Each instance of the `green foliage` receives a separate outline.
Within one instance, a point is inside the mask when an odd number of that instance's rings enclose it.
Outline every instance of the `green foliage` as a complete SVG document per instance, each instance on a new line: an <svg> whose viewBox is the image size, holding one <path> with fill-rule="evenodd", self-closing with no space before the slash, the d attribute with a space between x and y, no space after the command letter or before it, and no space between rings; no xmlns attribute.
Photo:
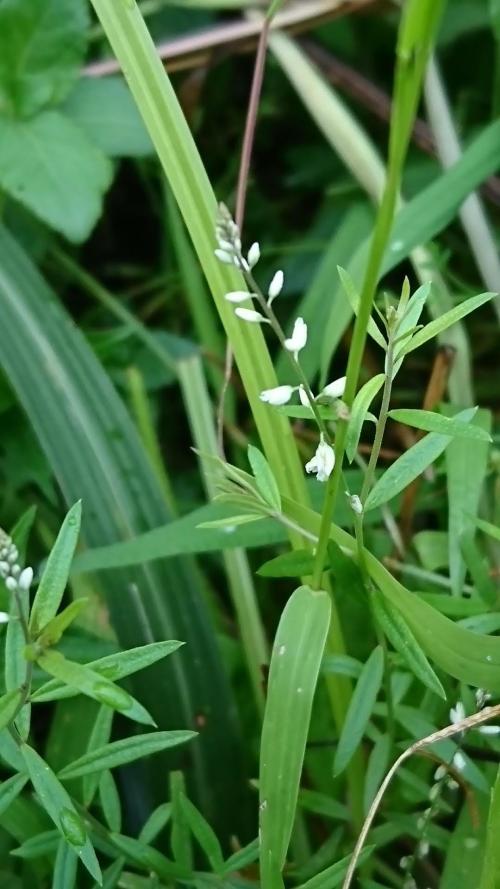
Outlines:
<svg viewBox="0 0 500 889"><path fill-rule="evenodd" d="M181 886L315 889L423 885L496 887L498 880L498 729L500 696L498 377L498 221L494 212L499 133L500 63L497 1L467 0L446 3L418 0L353 21L348 3L332 11L276 2L259 4L238 0L179 0L174 4L129 0L4 0L0 5L0 415L0 525L0 593L0 883L18 889ZM445 153L444 118L430 116L435 158L420 152L429 135L413 118L440 87L424 71L430 53L443 72L443 93L464 143L451 167ZM279 11L285 26L266 35L275 63L266 65L256 129L245 105L254 64L240 49ZM368 118L385 103L373 103L363 77L391 97L390 132ZM269 323L248 324L231 301L242 288ZM254 138L249 181L237 184L243 129ZM469 195L482 188L476 205L483 244L466 223ZM306 345L282 347L299 317L308 325ZM385 780L397 756L429 734L432 738ZM230 217L246 191L246 213L239 233ZM288 20L305 30L304 45L286 34ZM261 392L282 388L278 407L263 402ZM305 477L312 457L323 480ZM377 818L353 851L367 816ZM284 285L268 304L270 280Z"/></svg>

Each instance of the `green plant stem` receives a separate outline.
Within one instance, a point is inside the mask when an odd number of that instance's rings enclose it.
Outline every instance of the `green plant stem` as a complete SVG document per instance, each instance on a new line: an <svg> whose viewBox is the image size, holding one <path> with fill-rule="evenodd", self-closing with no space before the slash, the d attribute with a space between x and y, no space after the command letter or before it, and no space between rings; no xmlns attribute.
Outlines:
<svg viewBox="0 0 500 889"><path fill-rule="evenodd" d="M377 216L361 293L358 315L355 321L346 374L346 387L344 399L349 409L352 407L358 384L368 327L383 259L390 235L400 190L404 162L421 88L424 69L442 4L429 0L410 0L403 12L398 39L394 100L391 121L388 168L383 196ZM327 551L330 524L338 495L347 435L347 421L339 419L335 448L336 464L328 483L312 581L313 588L320 589Z"/></svg>
<svg viewBox="0 0 500 889"><path fill-rule="evenodd" d="M388 417L392 389L394 365L394 338L390 333L386 358L386 366L384 387L382 400L376 428L374 440L367 469L365 474L360 497L362 504L364 503L373 483L374 478Z"/></svg>

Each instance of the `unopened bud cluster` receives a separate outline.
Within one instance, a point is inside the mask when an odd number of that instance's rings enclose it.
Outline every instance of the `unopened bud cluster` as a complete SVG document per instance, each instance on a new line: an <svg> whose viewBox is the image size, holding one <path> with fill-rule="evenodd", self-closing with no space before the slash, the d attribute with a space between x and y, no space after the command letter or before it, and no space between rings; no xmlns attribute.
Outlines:
<svg viewBox="0 0 500 889"><path fill-rule="evenodd" d="M25 591L29 590L33 579L33 569L29 567L22 569L18 562L19 555L18 550L11 539L4 531L0 529L0 576L5 582L7 589L12 592L18 589Z"/></svg>

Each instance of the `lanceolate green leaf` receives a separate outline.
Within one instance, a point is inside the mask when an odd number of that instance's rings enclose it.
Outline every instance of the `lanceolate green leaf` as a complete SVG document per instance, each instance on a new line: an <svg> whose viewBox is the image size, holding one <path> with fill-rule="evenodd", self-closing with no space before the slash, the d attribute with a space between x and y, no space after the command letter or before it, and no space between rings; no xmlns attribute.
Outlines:
<svg viewBox="0 0 500 889"><path fill-rule="evenodd" d="M134 736L116 741L90 751L61 770L59 776L63 781L90 774L96 771L113 768L178 745L182 745L196 737L196 733L187 731L172 731L170 732L156 732Z"/></svg>
<svg viewBox="0 0 500 889"><path fill-rule="evenodd" d="M270 668L268 694L261 740L260 776L261 880L265 886L273 886L284 865L293 826L313 699L330 621L330 601L327 593L302 586L293 593L285 608L276 634Z"/></svg>
<svg viewBox="0 0 500 889"><path fill-rule="evenodd" d="M395 461L378 480L367 498L365 505L366 510L372 509L388 501L399 493L425 470L446 448L451 440L450 436L437 433L429 433ZM458 421L467 422L473 417L476 410L472 408L461 412L454 418Z"/></svg>
<svg viewBox="0 0 500 889"><path fill-rule="evenodd" d="M69 685L91 698L118 711L123 715L138 722L150 725L155 725L154 721L145 708L122 688L116 685L108 679L101 676L86 665L78 664L68 660L59 652L49 650L38 658L38 662L42 668L52 676Z"/></svg>
<svg viewBox="0 0 500 889"><path fill-rule="evenodd" d="M69 511L65 518L50 554L34 599L30 617L30 632L37 635L44 626L56 615L63 597L69 575L71 564L79 535L81 522L81 504L79 500Z"/></svg>
<svg viewBox="0 0 500 889"><path fill-rule="evenodd" d="M426 342L435 337L484 304L498 295L489 291L470 298L461 303L427 324L410 339L404 351L406 354L418 348Z"/></svg>
<svg viewBox="0 0 500 889"><path fill-rule="evenodd" d="M491 437L488 431L479 426L469 422L459 421L452 417L445 416L431 411L408 409L396 409L389 411L389 417L401 423L430 432L436 432L453 437L485 442L491 441Z"/></svg>
<svg viewBox="0 0 500 889"><path fill-rule="evenodd" d="M334 775L341 773L345 768L354 754L362 738L373 710L383 678L384 664L384 657L382 648L378 645L368 659L357 682L349 707L334 758Z"/></svg>
<svg viewBox="0 0 500 889"><path fill-rule="evenodd" d="M28 776L21 773L7 779L0 784L0 817L4 813L19 794L21 792L28 780Z"/></svg>
<svg viewBox="0 0 500 889"><path fill-rule="evenodd" d="M124 540L168 522L169 517L135 429L118 395L85 341L68 318L33 265L5 229L0 229L0 362L27 413L61 487L66 503L71 504L81 498L84 506L81 540L90 547ZM238 746L233 707L205 605L190 561L175 558L108 574L101 584L121 646L126 648L161 640L176 638L188 643L182 652L132 679L132 690L162 729L193 728L199 713L211 712L200 741L182 753L191 794L213 825L231 809L242 778L237 755ZM141 785L145 795L155 791L144 780Z"/></svg>
<svg viewBox="0 0 500 889"><path fill-rule="evenodd" d="M379 374L366 382L358 392L354 400L349 421L346 444L346 451L349 461L352 462L356 454L363 425L372 401L383 385L385 378L385 374Z"/></svg>
<svg viewBox="0 0 500 889"><path fill-rule="evenodd" d="M66 842L72 846L89 872L96 880L101 881L100 868L94 850L87 835L83 821L77 812L67 792L50 768L34 749L24 743L21 750L31 781L44 809L45 809Z"/></svg>
<svg viewBox="0 0 500 889"><path fill-rule="evenodd" d="M87 664L92 670L107 679L114 681L128 676L153 664L179 649L184 644L176 641L165 641L142 646L138 648L116 653ZM74 695L76 691L58 680L53 679L42 685L31 694L32 699L40 702L70 697Z"/></svg>
<svg viewBox="0 0 500 889"><path fill-rule="evenodd" d="M382 594L375 590L373 594L373 603L376 617L381 627L394 647L402 656L414 674L430 689L445 700L446 696L442 685L428 661L423 651L408 626L401 613L384 600Z"/></svg>

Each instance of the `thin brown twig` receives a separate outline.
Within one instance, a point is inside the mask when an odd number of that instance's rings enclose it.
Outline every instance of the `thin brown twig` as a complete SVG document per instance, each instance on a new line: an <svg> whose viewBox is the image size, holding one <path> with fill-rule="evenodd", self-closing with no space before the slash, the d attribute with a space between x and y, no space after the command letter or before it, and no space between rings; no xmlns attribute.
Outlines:
<svg viewBox="0 0 500 889"><path fill-rule="evenodd" d="M262 90L271 19L266 17L262 26L257 49L247 112L238 179L236 200L235 221L242 236L243 230L249 177L256 130L258 112ZM224 457L224 411L226 394L230 383L233 367L233 351L228 340L226 347L224 381L221 389L217 413L218 444L220 456Z"/></svg>
<svg viewBox="0 0 500 889"><path fill-rule="evenodd" d="M477 713L458 722L447 726L415 742L402 753L390 768L380 786L371 805L360 833L341 889L350 889L353 877L368 834L385 793L400 766L415 753L419 753L432 744L481 725L496 717L500 717L500 704L492 707L487 707Z"/></svg>

